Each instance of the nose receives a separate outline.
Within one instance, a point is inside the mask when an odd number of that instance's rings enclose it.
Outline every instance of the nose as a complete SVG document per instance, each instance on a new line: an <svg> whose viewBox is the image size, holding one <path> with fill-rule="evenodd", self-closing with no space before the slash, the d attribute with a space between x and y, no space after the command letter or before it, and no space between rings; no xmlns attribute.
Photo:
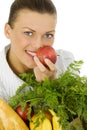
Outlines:
<svg viewBox="0 0 87 130"><path fill-rule="evenodd" d="M37 36L33 39L32 44L34 47L35 48L37 49L43 46L44 44L41 36Z"/></svg>

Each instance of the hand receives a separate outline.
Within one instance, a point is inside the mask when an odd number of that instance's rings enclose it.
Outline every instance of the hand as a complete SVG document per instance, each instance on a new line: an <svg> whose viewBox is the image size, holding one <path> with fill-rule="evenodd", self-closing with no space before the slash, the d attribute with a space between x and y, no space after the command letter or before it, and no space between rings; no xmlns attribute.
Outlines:
<svg viewBox="0 0 87 130"><path fill-rule="evenodd" d="M55 64L52 63L49 59L45 59L46 65L47 63L48 68L43 65L37 57L36 55L34 58L34 60L36 64L36 68L35 66L34 71L36 78L36 80L40 82L43 81L44 81L45 78L54 79L56 75L57 69L55 65Z"/></svg>

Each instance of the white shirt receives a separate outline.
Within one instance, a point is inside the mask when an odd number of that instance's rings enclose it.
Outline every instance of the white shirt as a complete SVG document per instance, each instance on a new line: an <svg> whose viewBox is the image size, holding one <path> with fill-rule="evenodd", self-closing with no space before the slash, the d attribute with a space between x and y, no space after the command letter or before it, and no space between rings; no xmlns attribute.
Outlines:
<svg viewBox="0 0 87 130"><path fill-rule="evenodd" d="M23 81L13 72L8 63L6 58L7 52L10 46L10 45L6 46L0 53L0 98L1 96L4 100L8 101L9 98L14 95L18 87L23 84L24 81ZM59 50L57 51L59 56L58 56L57 60L56 65L58 69L57 76L58 76L67 69L68 65L72 62L73 62L74 58L71 52L65 51L63 50Z"/></svg>

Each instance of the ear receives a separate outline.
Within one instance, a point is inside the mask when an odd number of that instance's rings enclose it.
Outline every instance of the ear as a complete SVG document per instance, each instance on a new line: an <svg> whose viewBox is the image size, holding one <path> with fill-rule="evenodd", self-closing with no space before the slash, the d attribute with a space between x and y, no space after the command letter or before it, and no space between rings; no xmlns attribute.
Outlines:
<svg viewBox="0 0 87 130"><path fill-rule="evenodd" d="M11 32L11 28L9 24L6 23L4 29L5 36L9 39L10 39Z"/></svg>

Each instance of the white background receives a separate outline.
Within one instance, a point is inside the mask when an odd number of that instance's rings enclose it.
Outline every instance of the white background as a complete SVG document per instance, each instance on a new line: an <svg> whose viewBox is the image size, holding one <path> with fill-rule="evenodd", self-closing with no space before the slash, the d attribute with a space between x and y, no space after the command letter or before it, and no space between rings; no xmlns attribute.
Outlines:
<svg viewBox="0 0 87 130"><path fill-rule="evenodd" d="M83 66L82 64L81 74L83 75L87 75L87 57L86 59L87 53L86 45L87 43L87 0L53 0L54 4L55 4L58 11L58 18L56 34L54 46L55 49L63 49L69 51L71 51L73 53L76 60L83 60L84 62ZM9 13L9 8L13 0L2 0L4 1L0 1L0 50L7 44L10 42L5 38L4 33L4 24L7 22Z"/></svg>

